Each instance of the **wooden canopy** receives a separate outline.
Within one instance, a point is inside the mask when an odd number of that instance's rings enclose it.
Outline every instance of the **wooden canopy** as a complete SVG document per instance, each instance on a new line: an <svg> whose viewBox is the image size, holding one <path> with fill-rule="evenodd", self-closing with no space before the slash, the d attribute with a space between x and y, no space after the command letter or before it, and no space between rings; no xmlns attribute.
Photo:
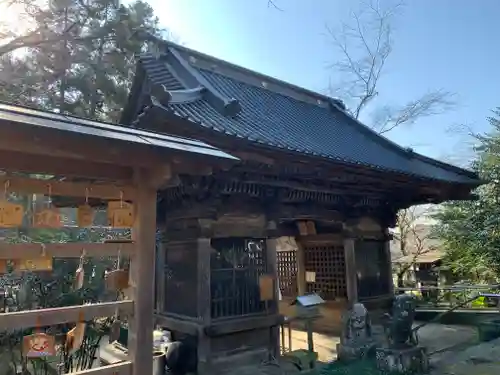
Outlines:
<svg viewBox="0 0 500 375"><path fill-rule="evenodd" d="M13 192L32 193L70 197L91 197L104 200L124 200L133 202L135 215L133 230L133 243L117 245L112 243L94 244L12 244L0 243L0 259L28 258L42 252L48 256L67 257L79 257L83 247L89 256L117 254L117 246L131 257L130 278L132 300L116 302L0 314L0 329L25 328L77 321L81 317L86 320L115 314L118 309L122 315L129 315L129 347L130 361L89 371L98 374L130 374L139 375L152 373L152 348L156 210L157 189L168 182L176 170L202 163L226 163L237 159L215 148L201 142L158 134L5 104L0 104L0 170L4 172L0 179L0 186ZM57 179L35 178L33 174L57 176Z"/></svg>

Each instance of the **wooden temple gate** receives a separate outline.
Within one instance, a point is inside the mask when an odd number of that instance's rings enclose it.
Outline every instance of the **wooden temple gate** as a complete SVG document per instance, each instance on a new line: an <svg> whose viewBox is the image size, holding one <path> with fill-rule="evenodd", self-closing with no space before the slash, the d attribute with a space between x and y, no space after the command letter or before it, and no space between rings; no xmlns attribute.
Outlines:
<svg viewBox="0 0 500 375"><path fill-rule="evenodd" d="M119 252L130 257L129 281L126 300L66 307L2 313L0 317L0 330L36 328L65 323L75 323L118 313L123 317L128 317L129 333L129 360L118 364L80 372L80 374L117 375L143 375L152 373L152 340L153 324L155 248L157 189L169 181L172 175L171 163L175 155L176 169L182 169L182 160L179 156L179 151L183 151L182 156L191 154L217 159L235 159L228 155L200 142L186 140L60 115L0 104L0 168L3 172L0 183L8 192L48 195L62 205L79 205L87 203L98 206L104 205L111 200L133 204L132 243L50 243L46 244L24 243L0 243L0 261L23 259L28 260L43 258L52 261L52 257L81 257L83 251L89 256L115 256ZM0 213L4 226L11 227L19 223L19 214L14 221L13 205L4 197Z"/></svg>

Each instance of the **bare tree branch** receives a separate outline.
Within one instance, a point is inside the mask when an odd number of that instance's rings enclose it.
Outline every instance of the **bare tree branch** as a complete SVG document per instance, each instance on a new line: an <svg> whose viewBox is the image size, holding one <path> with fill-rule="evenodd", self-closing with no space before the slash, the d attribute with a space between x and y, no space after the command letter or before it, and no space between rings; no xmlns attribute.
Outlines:
<svg viewBox="0 0 500 375"><path fill-rule="evenodd" d="M394 19L404 7L404 0L398 1L390 6L382 7L380 0L367 0L361 3L360 10L351 13L349 21L341 24L340 28L335 30L327 26L327 35L340 56L330 67L338 77L333 86L330 82L330 93L340 96L347 104L353 117L358 118L361 114L379 95L378 88L393 49L392 26ZM436 90L426 93L417 99L400 106L384 106L375 112L372 128L382 134L404 125L410 125L421 118L442 113L453 109L456 103L454 94L444 90Z"/></svg>
<svg viewBox="0 0 500 375"><path fill-rule="evenodd" d="M282 11L283 11L283 9L277 6L275 2L272 0L268 0L267 6L270 7L271 7L277 10Z"/></svg>
<svg viewBox="0 0 500 375"><path fill-rule="evenodd" d="M391 25L391 20L402 5L402 1L387 9L383 9L377 1L370 0L362 3L361 10L357 12L352 12L350 22L342 24L340 30L334 30L327 25L327 32L335 48L340 52L342 57L329 67L343 77L338 84L342 96L347 97L353 104L352 115L357 118L370 101L378 95L377 86L386 62L392 50Z"/></svg>
<svg viewBox="0 0 500 375"><path fill-rule="evenodd" d="M421 97L406 104L400 108L386 106L381 108L374 117L373 122L373 129L382 134L386 133L402 125L410 125L419 119L435 115L441 114L456 107L455 95L450 92L442 90L437 90L425 94Z"/></svg>
<svg viewBox="0 0 500 375"><path fill-rule="evenodd" d="M399 246L398 250L400 255L392 260L398 280L398 284L402 284L403 278L407 271L413 268L419 260L421 256L436 250L436 248L432 241L429 227L421 222L424 217L428 215L430 208L419 206L414 206L399 212L394 237L397 241Z"/></svg>

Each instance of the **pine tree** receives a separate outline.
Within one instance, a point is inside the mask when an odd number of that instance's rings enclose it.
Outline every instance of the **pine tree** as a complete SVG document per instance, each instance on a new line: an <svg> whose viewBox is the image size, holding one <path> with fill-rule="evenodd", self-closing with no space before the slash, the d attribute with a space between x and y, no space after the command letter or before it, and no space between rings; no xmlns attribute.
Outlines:
<svg viewBox="0 0 500 375"><path fill-rule="evenodd" d="M126 6L112 0L53 0L50 7L32 9L32 4L28 3L27 12L34 23L38 44L29 45L27 36L17 36L13 40L21 40L28 45L23 56L17 56L10 53L2 55L2 46L0 46L0 71L4 72L0 84L0 100L76 115L88 118L112 121L117 120L126 100L135 68L135 55L140 52L143 46L138 31L144 31L156 35L163 33L152 9L146 2L138 1Z"/></svg>

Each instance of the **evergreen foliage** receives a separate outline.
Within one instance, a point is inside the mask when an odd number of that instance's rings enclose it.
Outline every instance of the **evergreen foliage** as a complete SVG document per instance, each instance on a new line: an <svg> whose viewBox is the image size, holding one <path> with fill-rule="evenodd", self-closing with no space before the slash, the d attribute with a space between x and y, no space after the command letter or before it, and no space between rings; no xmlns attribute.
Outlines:
<svg viewBox="0 0 500 375"><path fill-rule="evenodd" d="M495 282L500 274L500 149L500 108L498 108L488 120L492 129L488 134L476 136L478 143L476 160L472 164L473 169L479 174L480 178L488 183L478 188L476 192L477 200L473 201L462 201L446 203L443 207L434 217L439 220L435 228L436 233L442 241L446 255L445 262L454 274L461 278L477 282L484 282L491 283Z"/></svg>

